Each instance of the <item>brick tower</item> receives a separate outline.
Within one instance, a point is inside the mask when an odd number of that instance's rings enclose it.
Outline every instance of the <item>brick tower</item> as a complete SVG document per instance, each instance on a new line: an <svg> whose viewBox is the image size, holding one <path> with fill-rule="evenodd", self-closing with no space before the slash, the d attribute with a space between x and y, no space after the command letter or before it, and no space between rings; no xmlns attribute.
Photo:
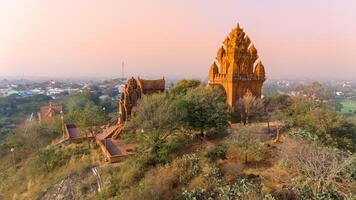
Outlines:
<svg viewBox="0 0 356 200"><path fill-rule="evenodd" d="M210 68L208 79L210 85L217 85L223 88L226 94L228 104L231 108L234 113L236 102L246 94L251 92L254 97L260 98L263 84L266 79L264 67L261 61L256 62L258 59L257 50L251 42L249 38L237 23L237 27L232 30L229 35L224 41L217 53L216 60L218 64L214 61Z"/></svg>

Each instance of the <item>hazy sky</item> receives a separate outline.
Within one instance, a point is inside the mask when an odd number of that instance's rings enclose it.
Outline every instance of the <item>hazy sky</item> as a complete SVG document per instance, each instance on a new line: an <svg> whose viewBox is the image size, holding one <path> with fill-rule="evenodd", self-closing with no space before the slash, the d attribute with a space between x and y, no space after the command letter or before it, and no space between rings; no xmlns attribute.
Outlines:
<svg viewBox="0 0 356 200"><path fill-rule="evenodd" d="M121 77L121 62L125 60L125 74L155 77L191 77L205 78L218 50L226 36L237 22L242 26L258 50L259 56L266 68L267 76L273 78L356 78L356 0L139 0L0 0L0 76L60 76Z"/></svg>

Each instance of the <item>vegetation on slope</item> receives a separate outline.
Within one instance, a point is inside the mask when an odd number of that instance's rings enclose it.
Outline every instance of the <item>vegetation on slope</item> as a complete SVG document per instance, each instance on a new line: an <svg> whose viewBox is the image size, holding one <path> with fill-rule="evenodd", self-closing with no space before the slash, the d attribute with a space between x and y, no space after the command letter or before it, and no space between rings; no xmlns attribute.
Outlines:
<svg viewBox="0 0 356 200"><path fill-rule="evenodd" d="M314 93L309 91L314 90L317 95L291 97L286 95L274 94L263 99L243 99L240 106L242 111L246 110L243 106L249 106L248 113L243 113L242 117L249 115L246 126L240 125L228 128L226 133L221 127L224 123L216 123L207 129L205 137L200 137L201 129L194 129L189 123L199 124L202 115L199 111L206 114L215 105L219 104L219 98L204 101L209 95L201 95L196 90L203 90L204 86L189 88L179 95L174 93L160 94L143 99L138 106L136 115L132 120L134 131L131 136L142 146L137 156L128 159L121 163L119 169L110 169L110 175L106 183L106 190L95 198L100 199L255 199L336 199L355 198L355 158L354 154L355 124L345 117L336 113L334 103L330 100L327 92L320 85L314 84L310 86L302 86L309 94ZM199 96L199 108L185 110L188 106L179 107L180 102L190 98L189 94ZM225 108L212 111L207 117L227 109L226 105ZM155 142L139 139L157 136ZM282 137L278 137L275 132L289 132ZM178 147L175 141L184 140ZM187 117L190 111L194 117ZM262 105L258 109L253 105ZM277 136L280 141L273 141ZM169 105L170 109L166 109L165 105ZM169 150L172 144L174 150ZM161 109L154 109L162 105ZM259 123L259 121L273 123ZM223 116L222 121L227 120Z"/></svg>
<svg viewBox="0 0 356 200"><path fill-rule="evenodd" d="M79 196L66 196L70 198L95 199L169 199L187 200L220 199L351 199L355 198L356 185L355 178L356 170L355 150L356 126L354 117L337 114L338 107L325 88L318 84L307 85L298 87L299 94L293 97L279 94L272 94L262 99L251 98L240 101L238 106L242 112L241 118L246 124L228 124L229 109L219 88L212 88L195 81L186 80L177 83L169 92L146 96L140 101L129 123L127 132L121 136L125 141L138 143L136 154L115 165L105 165L98 148L89 148L86 143L66 146L58 148L50 144L53 139L60 137L60 123L58 119L49 124L31 124L28 129L29 136L23 135L23 129L19 129L8 135L0 147L1 160L0 187L1 198L10 199L26 199L45 198L62 182L69 184ZM105 124L111 118L108 113L115 110L115 105L101 103L95 94L84 94L66 97L63 101L66 115L65 121L79 124L83 129L88 126ZM103 192L95 193L91 186L96 184L95 178L88 174L88 169L99 165L98 169L103 181ZM16 170L12 167L9 147L16 147ZM87 181L73 183L76 176Z"/></svg>
<svg viewBox="0 0 356 200"><path fill-rule="evenodd" d="M46 104L51 98L47 96L43 95L36 95L29 97L24 98L17 95L11 95L7 97L0 97L0 140L8 133L19 124L28 116L32 113L36 113L42 105Z"/></svg>
<svg viewBox="0 0 356 200"><path fill-rule="evenodd" d="M35 119L13 129L8 133L0 144L0 198L9 199L13 198L18 199L35 199L53 185L64 178L70 176L77 174L82 174L89 169L91 175L90 168L104 161L95 145L90 150L88 144L77 145L61 146L56 144L62 136L62 126L60 117L56 117L52 121L44 122L39 122ZM56 101L63 103L65 112L65 122L70 123L77 123L80 128L85 129L84 126L103 125L109 121L111 113L115 110L115 105L110 102L103 102L98 99L98 95L89 93L71 95ZM44 105L49 103L47 98L47 102L40 103ZM105 111L101 108L106 105ZM89 194L79 193L85 196ZM13 148L14 152L9 151ZM96 182L94 177L93 181Z"/></svg>

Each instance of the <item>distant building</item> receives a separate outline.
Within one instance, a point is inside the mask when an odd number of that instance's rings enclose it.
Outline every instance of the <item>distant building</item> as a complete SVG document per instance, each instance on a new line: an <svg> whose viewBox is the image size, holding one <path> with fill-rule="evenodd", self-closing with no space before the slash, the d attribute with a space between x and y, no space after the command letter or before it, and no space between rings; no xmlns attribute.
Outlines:
<svg viewBox="0 0 356 200"><path fill-rule="evenodd" d="M57 95L65 92L65 90L60 88L49 88L47 91L47 95L50 96Z"/></svg>
<svg viewBox="0 0 356 200"><path fill-rule="evenodd" d="M103 100L110 99L110 96L108 95L102 95L98 97L100 98L98 99Z"/></svg>
<svg viewBox="0 0 356 200"><path fill-rule="evenodd" d="M49 105L41 107L39 112L38 113L38 117L39 121L46 121L51 120L56 116L60 116L62 111L62 105L58 104L54 104L50 103Z"/></svg>
<svg viewBox="0 0 356 200"><path fill-rule="evenodd" d="M29 91L22 91L17 94L20 95L22 97L29 97L33 96L33 93Z"/></svg>
<svg viewBox="0 0 356 200"><path fill-rule="evenodd" d="M14 94L18 95L20 93L16 90L9 89L11 90L7 90L4 94L6 94L3 96L9 96Z"/></svg>
<svg viewBox="0 0 356 200"><path fill-rule="evenodd" d="M35 95L38 94L44 94L45 93L44 90L38 89L40 88L36 88L29 91Z"/></svg>

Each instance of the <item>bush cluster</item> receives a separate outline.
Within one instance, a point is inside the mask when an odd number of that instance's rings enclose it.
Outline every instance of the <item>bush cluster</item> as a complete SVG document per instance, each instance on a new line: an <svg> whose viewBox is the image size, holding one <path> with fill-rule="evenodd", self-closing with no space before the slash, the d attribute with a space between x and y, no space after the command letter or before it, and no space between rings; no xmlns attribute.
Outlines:
<svg viewBox="0 0 356 200"><path fill-rule="evenodd" d="M206 156L212 161L215 161L219 159L226 159L226 146L222 145L218 145L216 148L208 152Z"/></svg>
<svg viewBox="0 0 356 200"><path fill-rule="evenodd" d="M199 190L185 191L177 198L180 200L198 200L215 199L219 200L232 199L246 200L255 199L267 200L275 199L269 194L263 195L262 190L261 184L259 180L237 179L235 183L228 185L217 187L211 190L201 189Z"/></svg>
<svg viewBox="0 0 356 200"><path fill-rule="evenodd" d="M35 157L33 166L33 170L38 172L39 173L43 172L44 171L48 173L53 171L67 164L72 157L78 157L89 154L90 153L88 147L85 145L76 145L74 146L70 146L63 148L56 149L52 147L41 150L36 157Z"/></svg>
<svg viewBox="0 0 356 200"><path fill-rule="evenodd" d="M179 159L173 164L175 165L182 170L182 172L179 177L180 182L183 183L187 183L193 178L199 174L201 170L201 168L199 164L199 159L197 155L195 154L184 154L181 159Z"/></svg>

